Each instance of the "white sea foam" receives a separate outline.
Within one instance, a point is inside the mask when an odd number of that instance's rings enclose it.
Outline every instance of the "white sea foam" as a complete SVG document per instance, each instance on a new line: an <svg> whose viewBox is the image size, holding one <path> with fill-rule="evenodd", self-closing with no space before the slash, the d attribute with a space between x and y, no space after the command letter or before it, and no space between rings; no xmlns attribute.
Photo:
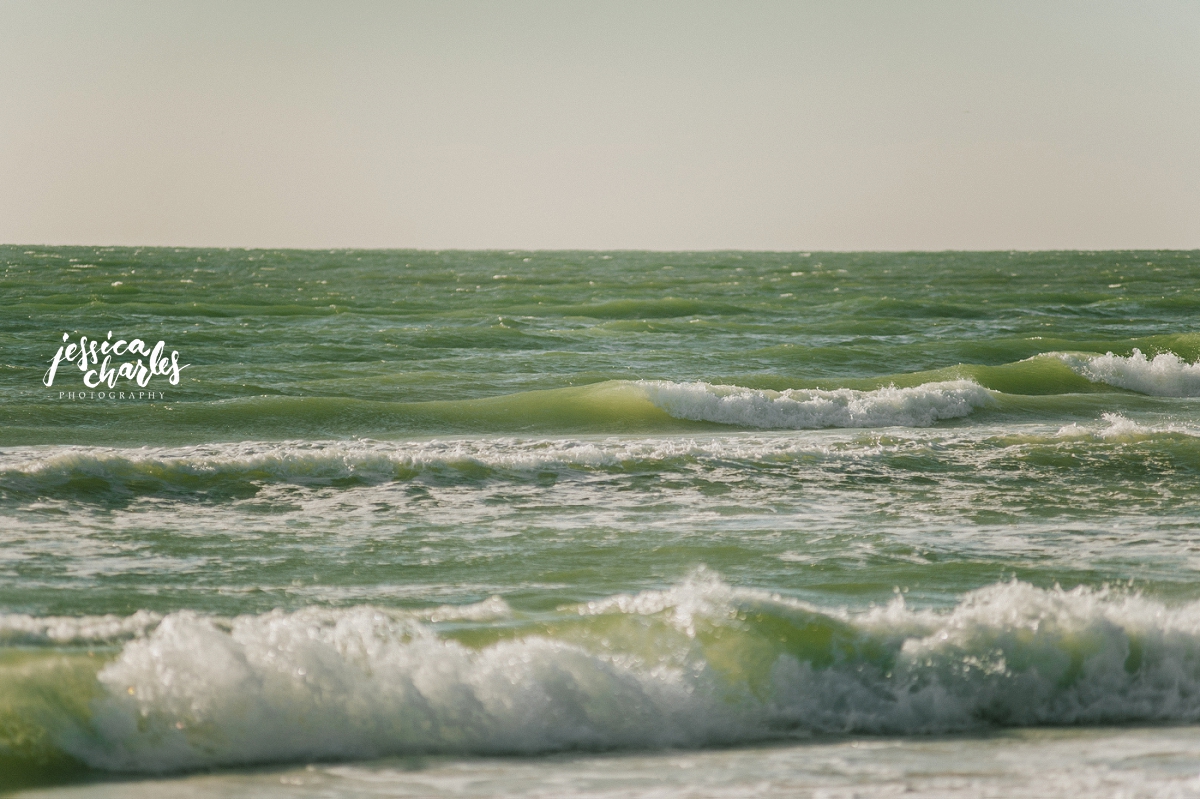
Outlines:
<svg viewBox="0 0 1200 799"><path fill-rule="evenodd" d="M77 477L98 478L114 488L135 484L143 491L180 486L192 491L225 486L237 481L257 483L285 482L316 487L350 480L365 484L383 483L425 472L453 471L465 476L485 476L496 471L516 474L565 469L612 469L633 462L660 462L676 459L769 460L828 451L832 442L824 439L802 440L765 437L730 436L705 438L675 437L601 440L492 438L467 440L400 442L245 442L171 448L116 449L69 447L12 448L0 454L0 488L35 493L56 486L68 488Z"/></svg>
<svg viewBox="0 0 1200 799"><path fill-rule="evenodd" d="M532 480L548 471L561 475L653 467L672 469L760 466L877 455L882 452L956 446L986 452L1001 444L1011 424L966 428L880 432L843 429L813 431L802 435L765 431L694 436L522 439L508 437L462 440L390 441L238 442L164 448L16 447L0 451L0 496L74 496L79 492L137 495L198 496L207 493L237 497L252 494L255 486L281 483L311 487L378 485L430 476L451 481ZM971 404L989 401L986 389L963 381L965 397L934 391L931 384L914 389L885 389L880 392L860 392L869 411L884 415L885 398L870 396L896 392L900 408L890 421L907 412L906 402L918 407L913 413L970 412ZM1056 436L1107 439L1125 435L1200 434L1194 427L1175 424L1142 425L1117 414L1104 414L1105 427L1075 424L1059 428ZM798 401L782 402L766 397L716 406L722 413L751 413L760 404L778 403L764 412L801 417L821 414ZM701 407L723 401L699 388L694 392ZM1052 441L1056 433L1037 427L1033 441ZM855 409L835 408L827 413L857 413Z"/></svg>
<svg viewBox="0 0 1200 799"><path fill-rule="evenodd" d="M96 735L68 750L96 766L119 769L164 770L222 763L283 761L306 757L365 757L404 752L533 752L577 748L686 744L727 722L709 697L692 695L693 683L679 670L651 671L591 653L577 644L538 636L497 643L478 651L434 636L427 628L366 609L354 609L330 619L313 619L300 612L234 619L227 632L208 619L184 612L167 617L150 638L129 644L118 660L99 674L109 697L96 705L92 722ZM706 723L696 711L698 703L714 713Z"/></svg>
<svg viewBox="0 0 1200 799"><path fill-rule="evenodd" d="M70 644L75 645L98 644L111 644L137 637L154 628L162 619L162 615L146 611L139 611L133 615L125 617L111 615L80 617L40 617L23 614L0 614L0 645Z"/></svg>
<svg viewBox="0 0 1200 799"><path fill-rule="evenodd" d="M789 389L781 392L699 382L640 381L636 383L656 406L677 418L759 428L804 429L837 427L848 428L895 426L928 426L939 420L963 417L993 401L987 389L969 379L929 383L907 388L886 387L870 391L844 390Z"/></svg>
<svg viewBox="0 0 1200 799"><path fill-rule="evenodd" d="M1122 414L1107 412L1100 415L1104 426L1074 424L1062 426L1057 432L1055 437L1062 438L1084 439L1088 438L1113 441L1145 439L1164 435L1200 438L1200 430L1193 426L1174 423L1145 424L1130 419Z"/></svg>
<svg viewBox="0 0 1200 799"><path fill-rule="evenodd" d="M253 482L287 482L317 485L352 479L365 483L388 482L402 475L433 470L458 470L468 474L482 470L534 471L550 468L610 468L631 460L659 460L681 457L756 457L821 446L785 441L700 441L692 439L529 440L491 438L459 441L386 442L248 442L173 448L116 449L69 447L14 448L0 454L0 486L18 490L53 484L65 484L78 476L95 477L117 486L137 478L143 485L182 483L193 489L222 478L239 478Z"/></svg>
<svg viewBox="0 0 1200 799"><path fill-rule="evenodd" d="M1176 428L1170 427L1153 427L1140 424L1118 413L1103 413L1102 418L1108 425L1098 432L1099 437L1106 439L1123 439L1132 437L1153 435L1162 432L1184 432Z"/></svg>
<svg viewBox="0 0 1200 799"><path fill-rule="evenodd" d="M1075 371L1089 380L1154 396L1175 397L1200 397L1200 361L1189 363L1170 351L1161 353L1149 358L1135 347L1130 356L1118 356L1110 352L1100 356L1093 356L1063 353L1057 356Z"/></svg>
<svg viewBox="0 0 1200 799"><path fill-rule="evenodd" d="M97 768L154 771L227 764L428 752L489 753L707 745L828 732L933 733L1003 725L1147 723L1200 721L1200 605L1172 607L1141 597L1102 590L1044 590L1014 581L973 592L951 611L911 610L902 601L862 614L824 609L758 591L733 588L704 572L670 590L618 596L578 607L520 631L508 625L495 643L474 647L446 638L419 615L361 607L216 619L189 612L174 613L131 642L98 675L103 695L92 703L89 721L54 731L59 747Z"/></svg>

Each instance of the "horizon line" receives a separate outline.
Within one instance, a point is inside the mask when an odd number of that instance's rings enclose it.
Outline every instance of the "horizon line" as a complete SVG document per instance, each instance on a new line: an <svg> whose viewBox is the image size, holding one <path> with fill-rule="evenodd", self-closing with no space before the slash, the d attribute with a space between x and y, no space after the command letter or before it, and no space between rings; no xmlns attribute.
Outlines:
<svg viewBox="0 0 1200 799"><path fill-rule="evenodd" d="M140 250L215 250L257 252L270 251L321 252L416 252L437 254L449 252L480 253L564 253L572 252L615 253L711 254L716 253L790 254L866 254L1021 253L1025 254L1046 253L1172 252L1177 253L1200 252L1200 246L1191 248L1171 247L1113 247L1103 248L1075 247L1023 249L1017 248L871 249L831 249L813 248L801 249L717 248L678 249L658 248L561 248L537 247L533 248L513 247L373 247L346 246L326 247L189 245L149 244L96 244L0 243L2 248L78 248Z"/></svg>

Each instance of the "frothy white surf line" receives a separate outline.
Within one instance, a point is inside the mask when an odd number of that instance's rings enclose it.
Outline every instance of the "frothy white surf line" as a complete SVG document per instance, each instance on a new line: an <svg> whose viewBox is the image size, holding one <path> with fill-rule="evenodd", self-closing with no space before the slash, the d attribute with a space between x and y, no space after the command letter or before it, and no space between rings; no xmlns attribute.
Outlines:
<svg viewBox="0 0 1200 799"><path fill-rule="evenodd" d="M143 610L127 617L111 615L80 617L39 617L23 614L0 614L0 645L31 645L48 644L67 645L112 644L137 637L156 627L162 619L162 615Z"/></svg>
<svg viewBox="0 0 1200 799"><path fill-rule="evenodd" d="M993 401L987 389L970 380L955 380L902 388L891 386L870 391L846 389L828 390L805 390L791 389L780 392L698 382L640 381L636 383L655 405L676 418L759 428L791 429L884 427L895 426L925 427L943 419L964 417Z"/></svg>
<svg viewBox="0 0 1200 799"><path fill-rule="evenodd" d="M1173 608L1142 597L1095 590L1045 590L1021 583L997 584L968 595L952 611L913 611L900 600L865 614L823 609L763 592L734 588L704 572L671 589L603 599L487 645L469 646L439 634L424 616L360 607L215 619L188 612L170 613L153 629L124 644L120 655L98 673L100 694L83 725L51 731L62 749L99 768L154 771L243 763L431 752L498 753L700 745L743 742L814 732L930 733L1004 725L1141 723L1200 720L1200 604ZM508 612L497 605L483 614Z"/></svg>
<svg viewBox="0 0 1200 799"><path fill-rule="evenodd" d="M1172 352L1165 352L1149 358L1136 348L1129 357L1119 356L1109 352L1101 356L1091 356L1064 353L1057 356L1075 371L1092 382L1099 382L1153 396L1176 397L1200 397L1200 361L1190 364Z"/></svg>
<svg viewBox="0 0 1200 799"><path fill-rule="evenodd" d="M31 491L48 486L67 485L77 477L100 478L117 487L137 481L143 488L157 484L196 487L218 486L223 478L259 483L280 482L319 486L351 478L367 484L381 483L427 471L450 470L483 476L495 471L517 474L549 469L615 469L632 462L649 463L680 459L757 461L787 459L802 453L827 453L837 442L741 435L699 438L670 437L631 439L580 440L574 439L524 440L509 438L412 442L247 442L172 448L117 449L72 447L13 448L0 453L0 487Z"/></svg>
<svg viewBox="0 0 1200 799"><path fill-rule="evenodd" d="M1144 439L1162 435L1185 436L1193 438L1200 438L1200 430L1195 427L1173 423L1163 424L1145 424L1134 421L1119 413L1105 413L1100 416L1104 426L1072 424L1061 427L1055 435L1060 438L1090 438L1115 441Z"/></svg>
<svg viewBox="0 0 1200 799"><path fill-rule="evenodd" d="M79 476L97 477L118 485L133 480L193 485L199 480L227 477L259 482L283 481L316 486L353 477L365 483L387 482L405 474L442 469L455 469L469 473L480 470L533 471L550 468L612 468L631 461L658 461L676 458L752 459L782 457L792 453L825 449L825 443L776 440L650 438L637 440L523 440L501 438L454 441L398 442L320 442L240 443L154 449L120 449L65 447L12 448L0 454L0 487L65 483Z"/></svg>

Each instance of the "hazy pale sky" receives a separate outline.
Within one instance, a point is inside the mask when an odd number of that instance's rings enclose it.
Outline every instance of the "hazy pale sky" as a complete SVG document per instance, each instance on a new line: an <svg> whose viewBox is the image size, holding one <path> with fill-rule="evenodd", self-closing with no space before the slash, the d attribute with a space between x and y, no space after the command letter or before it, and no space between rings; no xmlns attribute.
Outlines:
<svg viewBox="0 0 1200 799"><path fill-rule="evenodd" d="M825 249L1200 248L1200 1L1058 2L600 2L73 2L0 0L0 242L225 246L482 248Z"/></svg>

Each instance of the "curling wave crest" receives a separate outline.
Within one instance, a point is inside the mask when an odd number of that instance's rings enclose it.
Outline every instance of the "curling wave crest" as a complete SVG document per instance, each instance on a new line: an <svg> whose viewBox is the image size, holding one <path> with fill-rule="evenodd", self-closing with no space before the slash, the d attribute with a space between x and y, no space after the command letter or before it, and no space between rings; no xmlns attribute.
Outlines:
<svg viewBox="0 0 1200 799"><path fill-rule="evenodd" d="M1129 356L1118 356L1111 352L1098 356L1090 356L1074 354L1059 354L1058 357L1079 374L1094 382L1099 382L1153 396L1174 397L1200 397L1200 361L1189 363L1173 352L1162 352L1149 359L1140 349L1134 348Z"/></svg>
<svg viewBox="0 0 1200 799"><path fill-rule="evenodd" d="M789 389L781 392L699 382L640 381L636 383L657 407L677 418L759 428L794 429L902 426L925 427L939 420L964 417L993 401L987 389L972 380L952 380L902 388L890 386L870 391L847 389L826 390L808 389Z"/></svg>
<svg viewBox="0 0 1200 799"><path fill-rule="evenodd" d="M96 768L160 771L233 764L412 753L508 753L711 745L826 733L932 733L1006 726L1200 721L1200 604L1172 608L1144 597L1101 590L1045 590L1014 581L973 592L949 611L912 610L901 601L862 614L817 607L764 592L734 588L704 570L671 589L612 597L549 614L525 617L498 600L461 610L414 613L366 607L278 612L227 619L175 612L131 641L118 629L119 649L84 691L87 710L69 718L63 709L85 702L54 695L69 689L60 682L31 683L34 666L22 664L22 702L0 705L0 715L22 713L20 718L0 718L0 730L46 742Z"/></svg>

